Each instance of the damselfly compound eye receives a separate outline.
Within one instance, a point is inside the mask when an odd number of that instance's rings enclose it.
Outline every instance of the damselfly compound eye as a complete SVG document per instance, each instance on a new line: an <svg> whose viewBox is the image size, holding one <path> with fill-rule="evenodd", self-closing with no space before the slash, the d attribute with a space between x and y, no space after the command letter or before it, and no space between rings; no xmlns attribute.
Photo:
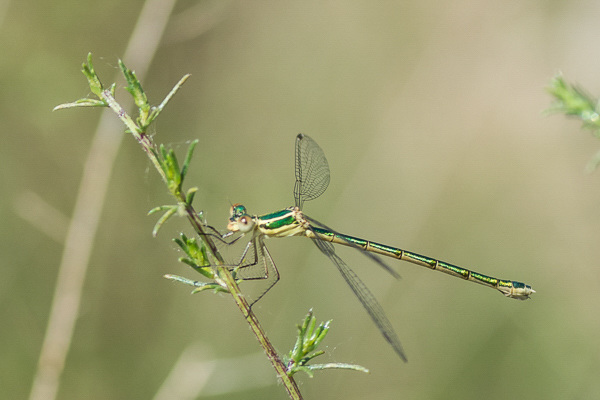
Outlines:
<svg viewBox="0 0 600 400"><path fill-rule="evenodd" d="M240 231L240 232L244 233L248 232L252 229L254 225L254 221L253 220L250 216L246 215L242 216L238 219L238 227Z"/></svg>

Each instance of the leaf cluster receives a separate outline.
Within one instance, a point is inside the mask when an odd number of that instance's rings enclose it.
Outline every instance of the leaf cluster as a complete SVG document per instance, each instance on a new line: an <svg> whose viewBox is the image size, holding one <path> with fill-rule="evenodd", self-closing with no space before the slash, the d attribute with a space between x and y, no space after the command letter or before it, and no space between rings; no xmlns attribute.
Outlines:
<svg viewBox="0 0 600 400"><path fill-rule="evenodd" d="M331 320L316 325L316 319L311 308L302 324L297 326L298 332L296 342L293 348L285 359L287 366L287 372L290 377L301 370L313 378L314 371L326 369L348 369L368 373L369 371L364 367L357 365L342 363L338 363L316 364L310 365L307 363L326 352L322 350L315 351L324 339L329 331Z"/></svg>

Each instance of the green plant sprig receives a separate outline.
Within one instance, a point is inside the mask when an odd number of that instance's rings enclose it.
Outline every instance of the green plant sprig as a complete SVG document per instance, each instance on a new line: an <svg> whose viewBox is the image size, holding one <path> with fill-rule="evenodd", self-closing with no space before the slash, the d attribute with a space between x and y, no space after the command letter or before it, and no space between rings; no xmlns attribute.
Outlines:
<svg viewBox="0 0 600 400"><path fill-rule="evenodd" d="M300 371L307 373L311 377L313 377L314 371L328 369L346 369L369 373L369 370L359 365L343 363L333 363L308 365L308 363L315 358L325 353L322 349L311 354L321 343L329 332L331 320L320 323L318 327L316 325L316 319L311 308L306 316L301 326L297 324L298 333L296 342L294 347L284 359L287 365L287 374L291 376Z"/></svg>
<svg viewBox="0 0 600 400"><path fill-rule="evenodd" d="M105 89L93 67L91 53L88 53L87 62L83 64L82 71L87 79L91 91L98 99L85 98L57 106L53 110L81 107L110 107L126 127L126 132L131 133L138 142L153 164L177 202L175 205L160 206L149 212L165 211L153 230L155 235L163 224L174 215L185 215L191 224L196 233L204 242L200 245L195 241L184 236L175 240L189 257L180 260L204 275L212 278L214 283L206 284L173 275L165 276L169 279L193 286L200 290L204 287L230 293L268 357L283 385L292 399L303 399L294 379L287 373L286 367L277 354L242 293L234 276L235 271L230 271L211 238L206 232L200 213L196 212L192 204L196 188L192 188L184 194L182 187L197 140L191 143L181 169L174 151L162 145L157 148L150 137L146 133L147 128L158 116L189 76L185 75L172 89L158 107L151 106L141 85L134 72L129 70L120 59L119 65L127 83L126 89L133 97L138 113L135 121L115 99L115 83L109 89ZM209 269L210 262L208 258L209 252L215 261L215 265Z"/></svg>
<svg viewBox="0 0 600 400"><path fill-rule="evenodd" d="M550 113L563 113L568 116L572 116L582 120L583 128L590 130L595 137L600 138L600 101L587 94L583 89L575 85L567 83L564 79L562 75L557 75L551 80L550 84L547 88L548 91L555 99L551 106L547 111ZM594 171L600 164L600 151L592 157L587 166L587 171Z"/></svg>

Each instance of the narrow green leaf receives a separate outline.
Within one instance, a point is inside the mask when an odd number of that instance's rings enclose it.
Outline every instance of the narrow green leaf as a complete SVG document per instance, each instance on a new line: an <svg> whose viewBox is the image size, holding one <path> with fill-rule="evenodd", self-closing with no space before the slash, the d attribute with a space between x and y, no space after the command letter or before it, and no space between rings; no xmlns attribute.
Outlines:
<svg viewBox="0 0 600 400"><path fill-rule="evenodd" d="M178 162L177 157L173 149L170 149L168 153L168 159L173 179L178 181L179 183L181 180L181 173Z"/></svg>
<svg viewBox="0 0 600 400"><path fill-rule="evenodd" d="M163 206L158 206L148 211L147 215L150 215L160 211L164 211L172 208L177 206L169 205L161 205Z"/></svg>
<svg viewBox="0 0 600 400"><path fill-rule="evenodd" d="M369 374L370 372L368 369L362 366L353 364L343 363L329 363L325 364L317 364L304 367L312 371L318 370L331 369L343 369L352 370Z"/></svg>
<svg viewBox="0 0 600 400"><path fill-rule="evenodd" d="M92 53L90 52L87 57L87 64L85 63L82 64L82 72L87 78L90 89L97 97L102 98L102 92L104 89L102 84L99 78L95 72L92 62Z"/></svg>
<svg viewBox="0 0 600 400"><path fill-rule="evenodd" d="M153 237L157 236L159 230L167 220L177 212L178 208L177 206L170 206L167 210L159 219L155 225L152 232Z"/></svg>
<svg viewBox="0 0 600 400"><path fill-rule="evenodd" d="M147 97L134 71L131 70L126 67L122 60L117 61L127 82L127 86L125 88L132 96L136 105L140 111L141 124L144 128L147 127L146 120L147 122L148 112L150 108Z"/></svg>
<svg viewBox="0 0 600 400"><path fill-rule="evenodd" d="M197 138L196 140L192 141L192 142L189 147L181 170L181 179L183 183L183 181L185 177L195 148L198 142Z"/></svg>
<svg viewBox="0 0 600 400"><path fill-rule="evenodd" d="M61 104L55 107L54 107L53 111L70 108L81 107L107 107L108 105L102 100L91 99L83 98L70 103Z"/></svg>
<svg viewBox="0 0 600 400"><path fill-rule="evenodd" d="M193 187L189 189L186 195L186 204L192 205L193 201L193 200L198 189L197 187Z"/></svg>
<svg viewBox="0 0 600 400"><path fill-rule="evenodd" d="M183 77L180 80L171 90L159 106L153 107L148 118L148 124L152 123L158 116L178 90L180 89L185 82L190 76L190 74L188 74Z"/></svg>

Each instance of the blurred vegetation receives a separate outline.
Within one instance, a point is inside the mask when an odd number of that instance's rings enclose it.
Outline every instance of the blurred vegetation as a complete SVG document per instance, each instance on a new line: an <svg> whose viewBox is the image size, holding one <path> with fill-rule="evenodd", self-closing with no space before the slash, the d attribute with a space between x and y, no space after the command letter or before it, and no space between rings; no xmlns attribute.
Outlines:
<svg viewBox="0 0 600 400"><path fill-rule="evenodd" d="M600 394L600 351L596 339L600 324L596 309L600 278L598 240L600 184L597 174L585 174L581 165L597 151L597 139L568 135L577 130L569 121L541 114L550 101L543 88L559 68L596 93L600 91L600 51L593 40L600 4L591 1L537 2L432 3L304 2L179 1L171 18L162 44L144 80L148 94L164 94L185 73L192 77L151 132L183 154L191 139L199 139L195 162L186 179L198 188L195 200L212 226L225 227L230 202L244 202L252 213L264 213L292 204L294 136L300 131L312 135L326 152L332 172L332 183L324 196L306 207L310 215L343 232L399 246L497 276L527 282L537 290L535 299L517 303L484 289L404 263L395 264L403 279L395 283L363 257L340 248L339 253L375 292L400 336L411 362L403 364L390 351L336 272L308 241L291 239L267 243L282 275L281 281L255 308L277 349L289 348L290 328L312 306L322 319L334 319L335 327L327 336L329 360L349 360L368 367L371 375L325 371L306 383L298 376L305 398L443 399L454 398L597 398ZM77 67L90 50L96 55L96 69L102 74L118 73L118 64L143 2L38 1L4 2L0 6L2 161L0 311L6 327L0 330L0 384L5 398L27 398L33 379L62 251L62 241L98 116L97 110L51 113L54 105L89 93ZM153 398L178 361L189 360L187 372L203 385L198 398L220 399L285 398L252 336L227 296L192 296L161 278L165 273L186 274L186 266L174 262L177 246L150 236L156 220L145 213L169 198L134 141L124 141L116 162L86 282L83 301L59 394L60 399ZM161 236L192 235L182 221L163 226ZM299 300L308 292L318 301L308 305ZM354 320L363 317L364 327L356 330Z"/></svg>
<svg viewBox="0 0 600 400"><path fill-rule="evenodd" d="M564 113L565 115L577 118L581 120L584 128L591 130L595 137L600 138L600 102L594 99L582 89L577 86L573 85L567 83L562 76L556 76L551 82L548 88L548 92L555 97L555 102L548 111L556 113ZM592 171L596 169L600 163L600 150L588 164L588 170Z"/></svg>

